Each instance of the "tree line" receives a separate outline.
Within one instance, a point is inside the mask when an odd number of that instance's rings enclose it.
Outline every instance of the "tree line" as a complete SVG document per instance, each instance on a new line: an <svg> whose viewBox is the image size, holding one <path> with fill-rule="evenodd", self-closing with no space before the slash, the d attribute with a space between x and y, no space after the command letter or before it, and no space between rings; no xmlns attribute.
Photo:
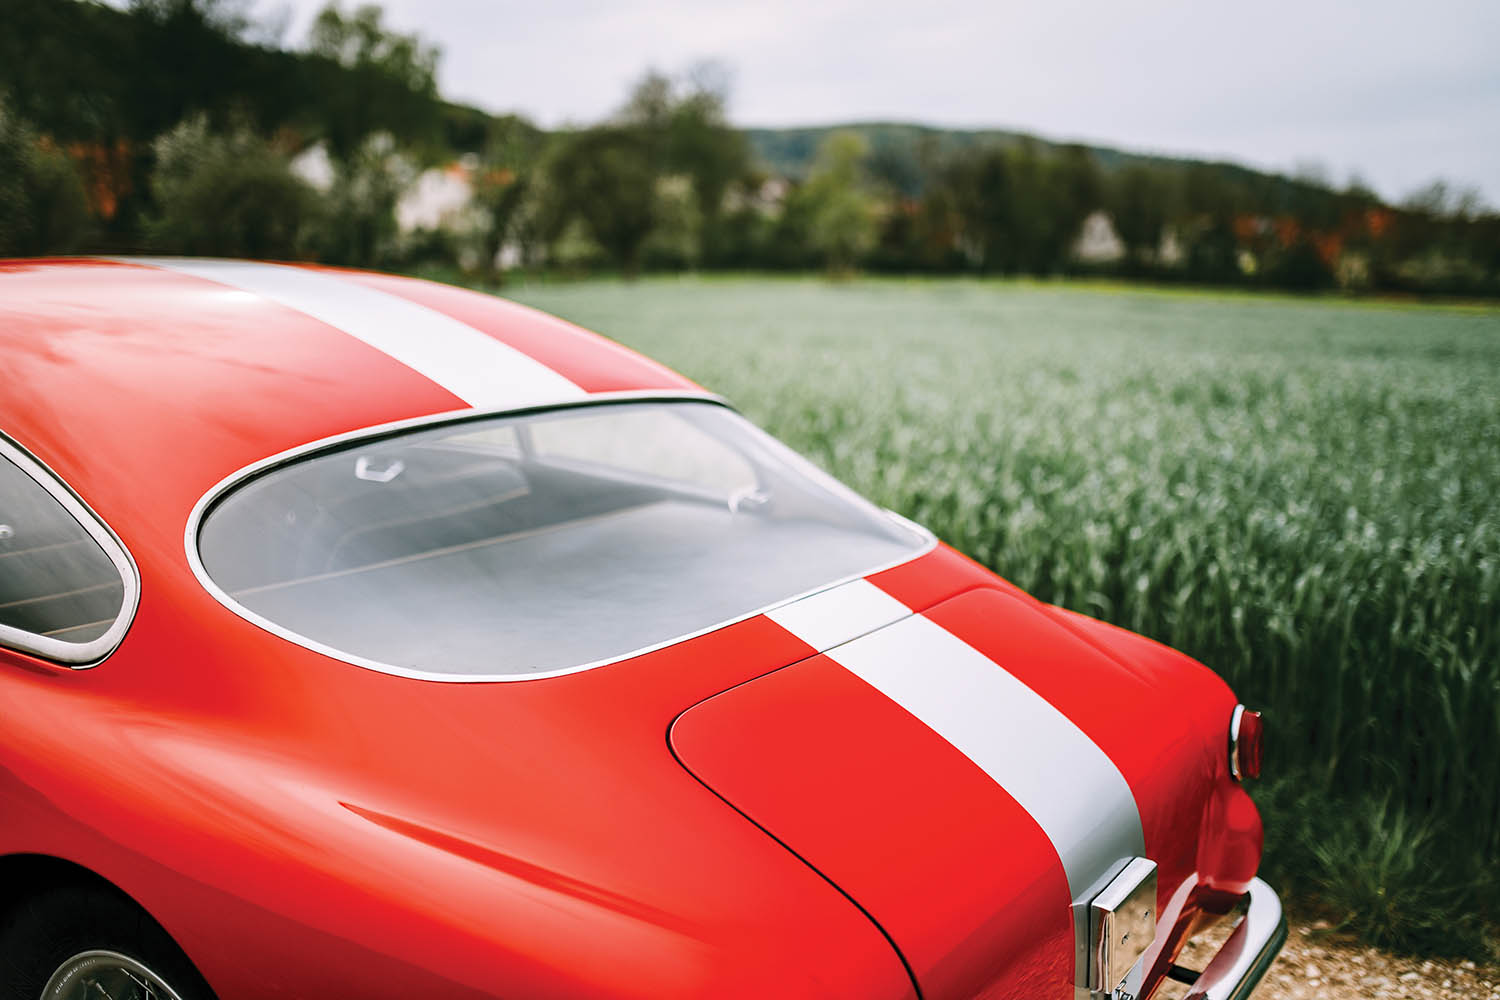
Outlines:
<svg viewBox="0 0 1500 1000"><path fill-rule="evenodd" d="M701 268L1049 275L1075 273L1301 289L1500 295L1500 214L1438 183L1395 206L1355 182L1339 190L1317 177L1288 178L1232 165L1137 157L1007 135L953 149L923 138L872 144L870 129L828 131L804 170L775 169L727 119L728 74L709 64L675 77L648 72L610 117L586 128L547 131L516 115L498 116L442 101L435 82L438 52L420 38L389 29L378 7L328 5L299 46L288 46L231 0L135 0L123 10L87 0L0 0L0 252L16 254L130 250L293 259L396 268L465 268L498 279L507 268L620 271ZM441 218L402 223L399 208L419 181L436 170L457 177L465 198Z"/></svg>

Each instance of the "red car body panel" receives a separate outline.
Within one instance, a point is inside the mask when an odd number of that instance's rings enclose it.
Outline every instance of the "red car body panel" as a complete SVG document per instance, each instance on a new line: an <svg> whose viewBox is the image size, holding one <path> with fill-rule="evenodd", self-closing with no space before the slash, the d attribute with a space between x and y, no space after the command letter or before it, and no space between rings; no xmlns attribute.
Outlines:
<svg viewBox="0 0 1500 1000"><path fill-rule="evenodd" d="M1074 954L1069 888L1052 842L1026 810L964 755L889 699L826 657L817 656L717 696L685 714L673 728L673 746L690 770L861 902L906 956L925 995L947 997L1070 997ZM1235 700L1220 680L1177 654L1159 658L1154 675L1110 656L1033 599L1012 590L978 587L923 610L923 615L961 637L1043 696L1097 740L1128 779L1142 814L1148 856L1159 863L1159 912L1180 915L1186 897L1173 899L1208 875L1216 885L1243 892L1259 855L1258 826L1235 858L1215 857L1209 870L1200 869L1197 836L1219 788L1232 799L1245 793L1228 782L1222 731L1202 726L1144 728L1119 724L1132 718L1225 718Z"/></svg>
<svg viewBox="0 0 1500 1000"><path fill-rule="evenodd" d="M122 888L167 928L223 1000L280 997L870 997L1072 996L1075 958L1069 885L1055 847L1023 807L970 760L897 705L764 614L600 669L520 683L432 683L369 671L274 636L226 609L197 580L184 552L183 531L199 498L235 470L311 441L388 422L464 409L462 398L366 344L298 311L198 277L119 262L0 263L1 430L58 474L114 529L140 568L140 607L122 645L100 666L77 672L0 648L0 856L45 855L79 865ZM1162 928L1245 888L1259 859L1260 825L1243 790L1227 776L1225 734L1234 696L1201 665L1149 641L1037 602L942 546L868 580L996 662L1052 704L1109 755L1135 797L1148 855L1159 863ZM417 303L498 339L592 392L695 390L681 376L572 325L487 296L386 276L319 271ZM1160 973L1182 936L1164 931L1148 960Z"/></svg>
<svg viewBox="0 0 1500 1000"><path fill-rule="evenodd" d="M3 696L15 715L7 726L0 793L7 809L0 852L52 854L82 865L129 891L175 936L223 999L275 996L578 996L908 996L911 986L897 956L852 903L706 790L673 761L664 733L682 708L800 654L794 641L764 620L747 621L613 669L524 684L447 686L386 676L293 647L269 659L261 631L236 619L193 624L191 606L144 602L131 636L103 669L65 675L7 652Z"/></svg>
<svg viewBox="0 0 1500 1000"><path fill-rule="evenodd" d="M673 729L673 744L686 766L758 824L859 900L902 951L927 997L1071 997L1073 938L1068 884L1052 844L1027 811L966 757L869 685L824 656L817 656L727 692L686 713Z"/></svg>

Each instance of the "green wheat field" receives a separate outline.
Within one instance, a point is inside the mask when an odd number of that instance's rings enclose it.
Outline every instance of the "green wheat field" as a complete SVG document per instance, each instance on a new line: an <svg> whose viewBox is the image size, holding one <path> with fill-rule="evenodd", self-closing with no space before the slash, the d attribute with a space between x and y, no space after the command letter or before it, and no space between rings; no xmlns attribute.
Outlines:
<svg viewBox="0 0 1500 1000"><path fill-rule="evenodd" d="M1128 289L1108 286L952 280L673 279L516 285L505 294L613 337L680 370L877 502L924 523L946 541L1043 599L1122 625L1184 650L1215 669L1268 718L1267 778L1255 789L1269 828L1265 871L1295 898L1381 945L1480 954L1497 915L1500 858L1500 311Z"/></svg>

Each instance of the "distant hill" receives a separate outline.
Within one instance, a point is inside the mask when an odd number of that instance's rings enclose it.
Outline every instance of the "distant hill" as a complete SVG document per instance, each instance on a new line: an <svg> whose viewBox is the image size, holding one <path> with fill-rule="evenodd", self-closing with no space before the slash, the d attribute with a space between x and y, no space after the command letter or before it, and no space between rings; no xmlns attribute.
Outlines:
<svg viewBox="0 0 1500 1000"><path fill-rule="evenodd" d="M1030 140L1045 150L1071 145L1016 131L1000 129L958 129L897 122L858 122L825 126L744 129L759 165L773 173L800 180L806 175L824 138L836 131L855 131L870 144L870 167L875 174L909 195L919 195L928 167L964 150L987 146L1007 146ZM1231 163L1131 152L1111 147L1080 144L1090 151L1103 169L1110 172L1135 164L1176 167L1208 165L1241 183L1262 184L1312 190L1319 185Z"/></svg>

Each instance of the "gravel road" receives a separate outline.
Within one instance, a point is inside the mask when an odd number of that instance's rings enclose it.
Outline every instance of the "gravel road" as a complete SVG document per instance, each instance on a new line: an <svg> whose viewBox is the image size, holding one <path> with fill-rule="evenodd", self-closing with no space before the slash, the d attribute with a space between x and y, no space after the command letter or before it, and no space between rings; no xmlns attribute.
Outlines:
<svg viewBox="0 0 1500 1000"><path fill-rule="evenodd" d="M1288 942L1254 996L1254 1000L1462 1000L1500 1000L1500 965L1454 960L1429 960L1392 955L1360 944L1330 931L1324 922L1305 923L1293 922ZM1180 963L1198 968L1227 935L1227 928L1217 928L1190 943ZM1180 1000L1188 995L1188 987L1170 983L1157 994L1157 1000Z"/></svg>

